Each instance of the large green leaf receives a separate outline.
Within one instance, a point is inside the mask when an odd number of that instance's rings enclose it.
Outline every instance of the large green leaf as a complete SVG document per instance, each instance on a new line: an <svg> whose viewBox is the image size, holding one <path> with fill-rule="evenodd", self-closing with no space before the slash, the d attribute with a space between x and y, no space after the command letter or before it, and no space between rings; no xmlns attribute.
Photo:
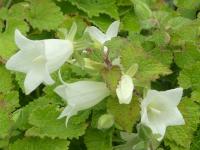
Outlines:
<svg viewBox="0 0 200 150"><path fill-rule="evenodd" d="M107 108L109 113L111 113L114 117L115 122L121 127L125 130L129 132L131 132L134 124L138 121L139 121L140 113L140 107L138 99L138 97L134 96L131 103L127 105L128 104L119 104L118 99L115 99L111 98L107 100Z"/></svg>
<svg viewBox="0 0 200 150"><path fill-rule="evenodd" d="M38 138L34 138L30 137L31 138L26 138L20 139L16 141L12 144L9 145L9 149L12 150L68 150L68 148L69 142L67 140L55 139L44 138L42 139Z"/></svg>
<svg viewBox="0 0 200 150"><path fill-rule="evenodd" d="M84 11L88 14L89 17L98 16L99 16L100 13L103 13L108 15L113 18L117 19L119 18L118 15L116 4L115 0L83 0L85 1L79 0L67 0L69 1L74 5L75 5L80 9Z"/></svg>
<svg viewBox="0 0 200 150"><path fill-rule="evenodd" d="M56 107L50 105L45 107L36 109L33 111L29 118L29 123L34 126L33 127L26 131L26 135L29 136L36 136L43 137L47 136L48 137L55 138L57 137L63 139L72 138L76 137L77 138L85 133L85 128L86 130L87 125L84 121L88 116L88 112L80 114L83 115L82 119L76 119L76 117L74 121L73 117L69 122L67 128L65 125L65 118L59 120L57 119L60 113Z"/></svg>
<svg viewBox="0 0 200 150"><path fill-rule="evenodd" d="M34 28L38 28L40 30L46 30L57 29L58 26L63 22L64 18L60 9L55 3L50 0L26 0L30 2L30 10L28 13L28 17L27 19ZM45 5L45 10L44 8Z"/></svg>
<svg viewBox="0 0 200 150"><path fill-rule="evenodd" d="M87 150L112 150L112 135L111 137L112 132L110 131L102 131L95 129L88 129L84 138L85 143L87 148Z"/></svg>

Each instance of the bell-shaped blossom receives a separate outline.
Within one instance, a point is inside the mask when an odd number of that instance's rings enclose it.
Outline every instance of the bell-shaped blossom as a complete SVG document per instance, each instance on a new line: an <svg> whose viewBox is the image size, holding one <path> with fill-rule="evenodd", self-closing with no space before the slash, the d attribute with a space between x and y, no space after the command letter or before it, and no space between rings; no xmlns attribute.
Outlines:
<svg viewBox="0 0 200 150"><path fill-rule="evenodd" d="M15 30L15 42L18 47L20 50L13 56L7 61L6 66L7 69L17 71L24 73L26 73L26 77L24 83L25 89L25 93L28 94L32 92L35 89L42 83L49 85L54 83L54 81L51 77L50 74L55 71L70 57L73 52L73 43L69 40L50 39L46 40L31 40L22 35L19 30Z"/></svg>
<svg viewBox="0 0 200 150"><path fill-rule="evenodd" d="M120 80L116 90L116 93L118 97L120 105L121 104L129 104L131 101L134 88L134 86L131 76L124 74L123 76L122 74L121 80Z"/></svg>
<svg viewBox="0 0 200 150"><path fill-rule="evenodd" d="M87 109L97 104L110 94L109 90L106 86L106 84L102 82L88 81L77 81L79 82L69 83L64 83L64 84L57 87L56 87L54 91L61 97L66 101L67 105L65 109L63 111L58 118L59 119L64 117L67 116L66 121L66 127L69 120L71 116L76 115L79 111Z"/></svg>
<svg viewBox="0 0 200 150"><path fill-rule="evenodd" d="M114 21L108 28L106 32L107 33L104 33L100 30L97 28L93 26L87 28L86 31L87 32L88 32L92 39L99 42L99 43L103 45L105 42L111 40L112 38L117 36L119 29L120 21ZM105 52L107 49L105 46L104 48Z"/></svg>
<svg viewBox="0 0 200 150"><path fill-rule="evenodd" d="M169 90L165 91L161 91L151 90L148 91L146 96L141 103L141 123L146 125L151 128L153 133L159 135L161 136L157 139L160 141L164 137L167 125L168 126L181 125L185 124L184 118L178 109L177 106L180 102L183 93L183 89L181 88L178 88Z"/></svg>

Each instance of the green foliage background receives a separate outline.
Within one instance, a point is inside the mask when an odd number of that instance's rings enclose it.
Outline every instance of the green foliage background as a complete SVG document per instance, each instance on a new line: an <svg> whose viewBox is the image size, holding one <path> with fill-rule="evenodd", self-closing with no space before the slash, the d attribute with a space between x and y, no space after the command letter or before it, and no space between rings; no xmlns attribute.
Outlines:
<svg viewBox="0 0 200 150"><path fill-rule="evenodd" d="M141 0L144 5L138 5L138 0L25 0L0 0L0 148L12 150L94 150L111 150L115 146L124 142L119 135L119 131L135 132L135 127L140 119L140 115L139 100L142 96L142 89L151 87L152 89L165 90L180 86L184 88L184 97L179 107L186 121L186 126L168 127L164 141L160 144L160 149L169 150L199 150L200 144L200 66L200 0ZM5 65L6 60L18 50L14 42L14 32L16 28L32 39L63 38L60 29L69 29L73 22L77 22L78 28L76 39L80 39L86 26L94 25L104 31L115 20L121 20L119 37L107 42L107 45L110 50L109 56L111 60L120 53L123 67L127 70L132 64L136 63L139 65L139 69L134 78L134 83L137 87L131 105L120 105L116 97L112 95L96 106L88 110L81 112L70 119L68 128L65 127L65 119L59 120L56 119L62 110L63 102L53 91L54 86L61 84L60 83L55 72L54 77L57 82L53 87L47 87L41 86L29 96L24 95L23 83L24 75L6 70ZM76 66L65 64L62 68L63 79L70 81L76 81L82 79L94 78L99 79L100 75L94 71L83 70ZM109 70L101 70L101 74L111 91L114 91L121 74L118 68L114 67ZM113 114L115 121L115 127L105 131L96 129L98 118L106 112ZM101 52L95 51L89 56L85 56L97 61L102 61ZM79 59L77 55L73 57Z"/></svg>

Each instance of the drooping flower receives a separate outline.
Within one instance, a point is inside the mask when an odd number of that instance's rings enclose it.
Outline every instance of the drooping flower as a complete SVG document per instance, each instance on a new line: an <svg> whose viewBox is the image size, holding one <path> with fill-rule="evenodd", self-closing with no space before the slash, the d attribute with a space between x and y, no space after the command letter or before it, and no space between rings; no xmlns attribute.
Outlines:
<svg viewBox="0 0 200 150"><path fill-rule="evenodd" d="M129 104L131 101L134 88L134 83L133 85L132 77L128 75L124 74L123 76L122 74L121 80L120 80L116 90L116 93L118 97L120 105L121 104Z"/></svg>
<svg viewBox="0 0 200 150"><path fill-rule="evenodd" d="M98 42L102 45L104 45L105 42L111 40L112 38L117 36L119 29L120 21L114 21L108 28L106 32L107 33L104 33L100 30L97 28L93 26L86 28L86 33L87 31L93 40ZM108 48L104 46L104 51L108 50L106 49Z"/></svg>
<svg viewBox="0 0 200 150"><path fill-rule="evenodd" d="M87 109L97 104L110 94L109 90L106 86L106 84L102 82L88 81L76 81L78 82L70 83L64 83L64 84L57 87L56 87L54 91L61 97L66 101L67 105L65 109L63 111L58 118L59 119L64 117L67 116L66 121L66 127L68 123L68 121L72 116L77 114L79 111Z"/></svg>
<svg viewBox="0 0 200 150"><path fill-rule="evenodd" d="M32 92L35 89L42 83L49 85L54 83L54 81L51 77L50 74L55 71L70 57L73 52L73 45L72 41L68 40L51 39L43 40L31 40L22 35L19 30L15 30L15 42L18 47L20 50L13 56L7 61L6 66L7 69L17 71L24 73L26 73L26 77L24 83L25 89L25 93L28 94Z"/></svg>
<svg viewBox="0 0 200 150"><path fill-rule="evenodd" d="M148 90L146 97L143 100L141 104L141 123L146 125L151 128L151 129L154 134L158 134L161 136L157 139L160 140L164 137L167 126L181 125L185 124L184 118L178 109L177 106L180 102L183 93L183 89L181 88L178 88L169 90L165 91Z"/></svg>

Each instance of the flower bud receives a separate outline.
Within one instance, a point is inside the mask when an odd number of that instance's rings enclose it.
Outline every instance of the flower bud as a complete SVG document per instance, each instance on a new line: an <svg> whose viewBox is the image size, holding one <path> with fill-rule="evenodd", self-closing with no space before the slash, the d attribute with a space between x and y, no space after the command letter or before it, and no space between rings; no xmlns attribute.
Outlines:
<svg viewBox="0 0 200 150"><path fill-rule="evenodd" d="M101 129L107 129L111 127L112 127L112 126L114 123L114 119L112 115L110 114L105 114L101 116L98 121L98 127L96 128Z"/></svg>

